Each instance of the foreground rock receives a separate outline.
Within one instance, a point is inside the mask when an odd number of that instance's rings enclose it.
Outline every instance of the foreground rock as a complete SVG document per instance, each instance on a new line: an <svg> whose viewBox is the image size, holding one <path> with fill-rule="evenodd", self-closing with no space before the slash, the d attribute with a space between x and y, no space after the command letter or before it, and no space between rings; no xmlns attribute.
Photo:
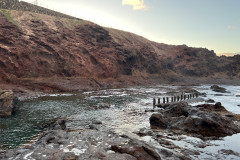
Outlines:
<svg viewBox="0 0 240 160"><path fill-rule="evenodd" d="M213 85L212 87L211 85L211 89L216 92L225 93L227 93L226 89L217 85Z"/></svg>
<svg viewBox="0 0 240 160"><path fill-rule="evenodd" d="M123 135L116 133L111 129L105 126L105 124L97 123L98 130L94 129L90 129L86 126L84 127L82 122L77 119L73 119L69 120L59 120L48 129L34 144L26 145L14 150L9 150L0 154L0 159L6 160L9 159L33 159L50 160L54 159L66 160L89 159L96 160L100 159L105 160L149 160L174 159L174 160L189 159L189 157L182 155L184 154L174 152L167 149L155 147L145 142L126 135Z"/></svg>
<svg viewBox="0 0 240 160"><path fill-rule="evenodd" d="M136 158L134 159L141 160L161 160L161 159L158 153L146 147L142 146L130 146L132 147L126 146L119 146L113 145L115 146L111 146L111 150L124 154L128 154L134 157Z"/></svg>
<svg viewBox="0 0 240 160"><path fill-rule="evenodd" d="M235 134L236 133L240 133L240 125L239 120L235 116L228 112L226 110L219 102L214 105L205 104L203 105L199 105L194 107L190 106L185 102L181 102L176 104L171 105L166 108L158 113L153 114L150 118L150 122L151 128L158 129L162 129L179 130L183 132L188 133L199 135L206 137L222 137Z"/></svg>
<svg viewBox="0 0 240 160"><path fill-rule="evenodd" d="M17 98L13 96L13 92L10 90L0 90L0 117L4 117L11 116L13 112L15 112L17 110L17 106L18 100Z"/></svg>

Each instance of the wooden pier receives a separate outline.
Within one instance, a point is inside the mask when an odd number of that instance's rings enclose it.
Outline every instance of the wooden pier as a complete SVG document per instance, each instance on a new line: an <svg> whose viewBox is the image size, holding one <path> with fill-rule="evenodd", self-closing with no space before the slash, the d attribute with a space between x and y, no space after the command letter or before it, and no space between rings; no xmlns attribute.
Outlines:
<svg viewBox="0 0 240 160"><path fill-rule="evenodd" d="M185 101L189 99L198 98L198 94L196 93L189 93L191 94L187 93L188 94L183 93L180 95L173 96L167 97L162 97L162 99L160 98L153 98L153 108L157 107L161 107L165 104L173 103L181 101ZM170 101L171 99L171 103Z"/></svg>

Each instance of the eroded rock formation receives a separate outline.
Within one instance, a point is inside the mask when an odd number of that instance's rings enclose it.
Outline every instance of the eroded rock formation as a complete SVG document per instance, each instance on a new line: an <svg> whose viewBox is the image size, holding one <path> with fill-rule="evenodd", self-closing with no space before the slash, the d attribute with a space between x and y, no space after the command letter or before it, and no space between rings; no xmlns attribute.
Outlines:
<svg viewBox="0 0 240 160"><path fill-rule="evenodd" d="M13 96L13 92L10 90L1 90L0 88L0 117L6 117L11 116L13 112L15 112L17 108L17 104L18 102L17 98Z"/></svg>
<svg viewBox="0 0 240 160"><path fill-rule="evenodd" d="M157 129L161 129L180 130L186 133L190 133L198 135L201 135L205 137L222 137L235 134L240 132L240 125L239 120L226 110L219 102L214 105L205 104L203 105L199 105L194 107L189 105L185 102L181 102L169 106L159 113L154 113L150 118L150 123L151 127Z"/></svg>

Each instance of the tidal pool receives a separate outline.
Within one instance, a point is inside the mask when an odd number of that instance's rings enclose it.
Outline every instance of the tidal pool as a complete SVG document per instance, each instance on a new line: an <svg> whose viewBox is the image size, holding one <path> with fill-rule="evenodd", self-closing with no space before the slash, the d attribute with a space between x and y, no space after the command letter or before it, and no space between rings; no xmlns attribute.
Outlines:
<svg viewBox="0 0 240 160"><path fill-rule="evenodd" d="M21 145L28 143L45 130L50 122L60 118L65 118L74 116L81 117L81 119L87 122L97 117L101 118L105 111L103 110L99 111L95 111L92 106L102 102L111 104L112 116L113 117L111 121L105 120L109 127L114 129L116 132L128 134L136 136L132 133L142 127L149 128L149 118L152 113L144 113L146 109L152 108L152 101L153 97L157 97L172 96L172 94L179 93L179 86L163 85L157 85L159 86L147 87L124 88L118 89L111 89L63 94L54 94L44 95L38 98L20 102L20 110L10 118L0 119L0 150L2 149L15 148ZM205 100L212 99L217 102L221 102L226 109L233 113L240 114L240 99L238 95L240 95L240 86L220 85L226 88L229 93L222 93L220 94L215 92L210 89L210 85L201 85L199 86L186 86L197 90L197 91L206 93ZM229 149L240 154L240 149L236 146L240 146L240 133L232 136L226 137L221 140L215 141L209 141L208 143L214 145L202 149L200 148L196 148L201 154L191 158L195 159L213 158L216 155L220 153L221 149ZM173 142L177 145L183 148L191 148L191 145L197 138L186 137L179 141ZM236 158L233 156L224 156L227 159ZM141 138L146 141L152 138L146 137ZM201 141L199 138L197 141Z"/></svg>

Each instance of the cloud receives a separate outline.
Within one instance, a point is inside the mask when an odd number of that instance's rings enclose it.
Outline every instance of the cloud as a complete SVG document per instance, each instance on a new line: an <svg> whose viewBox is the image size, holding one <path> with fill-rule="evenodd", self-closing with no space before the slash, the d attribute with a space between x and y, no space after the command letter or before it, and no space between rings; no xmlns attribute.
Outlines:
<svg viewBox="0 0 240 160"><path fill-rule="evenodd" d="M144 4L144 0L122 0L122 5L128 5L133 7L133 10L146 10L149 8Z"/></svg>

